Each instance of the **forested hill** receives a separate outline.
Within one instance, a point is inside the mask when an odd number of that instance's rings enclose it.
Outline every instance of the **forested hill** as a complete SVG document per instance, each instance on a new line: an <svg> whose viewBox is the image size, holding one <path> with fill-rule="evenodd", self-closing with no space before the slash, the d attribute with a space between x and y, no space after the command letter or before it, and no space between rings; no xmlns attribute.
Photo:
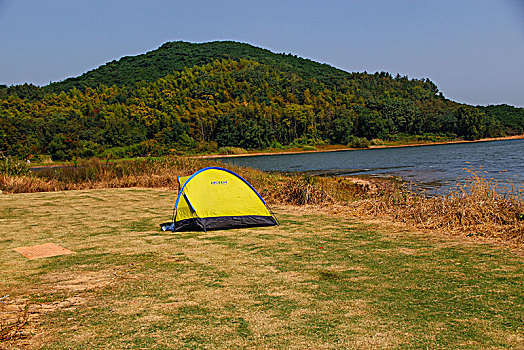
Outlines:
<svg viewBox="0 0 524 350"><path fill-rule="evenodd" d="M54 159L98 157L117 157L215 151L221 147L239 147L247 149L281 148L288 146L310 146L332 144L346 144L365 146L369 143L418 137L425 139L460 138L471 139L524 133L524 109L507 106L475 107L456 103L443 97L434 83L427 79L411 79L386 73L349 73L329 66L286 54L278 54L246 44L231 42L217 42L202 44L174 42L146 54L111 62L81 76L40 88L34 85L0 86L0 155L28 158L39 156L50 156Z"/></svg>
<svg viewBox="0 0 524 350"><path fill-rule="evenodd" d="M109 86L114 85L118 86L131 85L140 81L152 82L173 72L196 66L204 66L214 61L222 59L240 61L241 59L254 61L271 66L283 72L295 73L304 79L313 78L330 86L341 84L344 80L351 78L351 74L328 65L301 58L290 54L279 54L244 43L229 41L221 41L197 44L177 41L179 42L167 42L157 49L141 55L124 57L101 66L78 77L68 79L48 85L45 89L51 92L57 92L73 88L96 87L101 84Z"/></svg>

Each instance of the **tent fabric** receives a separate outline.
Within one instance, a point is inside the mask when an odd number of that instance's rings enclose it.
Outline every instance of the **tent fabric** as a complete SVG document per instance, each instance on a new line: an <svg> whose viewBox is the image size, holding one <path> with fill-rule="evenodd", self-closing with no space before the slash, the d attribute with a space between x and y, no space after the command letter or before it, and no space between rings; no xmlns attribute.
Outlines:
<svg viewBox="0 0 524 350"><path fill-rule="evenodd" d="M235 173L227 169L216 167L210 167L199 170L191 176L178 178L180 189L175 204L175 216L173 222L160 225L163 230L179 231L198 230L210 230L245 227L278 225L278 223L270 212L264 200L248 182Z"/></svg>

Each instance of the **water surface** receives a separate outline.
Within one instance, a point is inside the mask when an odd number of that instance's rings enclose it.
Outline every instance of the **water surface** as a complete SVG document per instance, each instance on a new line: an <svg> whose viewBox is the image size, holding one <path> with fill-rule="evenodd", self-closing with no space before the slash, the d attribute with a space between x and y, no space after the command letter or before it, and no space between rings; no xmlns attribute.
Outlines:
<svg viewBox="0 0 524 350"><path fill-rule="evenodd" d="M252 156L224 158L219 159L226 163L251 167L267 171L293 171L313 174L342 176L347 175L396 176L419 185L424 188L434 191L448 188L453 183L469 175L466 169L472 169L478 172L486 178L492 178L504 182L511 182L517 185L523 185L524 175L524 139L512 140L403 147L295 154Z"/></svg>

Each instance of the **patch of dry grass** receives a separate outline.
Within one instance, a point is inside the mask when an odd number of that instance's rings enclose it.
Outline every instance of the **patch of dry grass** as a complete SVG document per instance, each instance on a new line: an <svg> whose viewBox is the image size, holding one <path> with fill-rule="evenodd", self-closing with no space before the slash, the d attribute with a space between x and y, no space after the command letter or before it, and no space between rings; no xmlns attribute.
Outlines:
<svg viewBox="0 0 524 350"><path fill-rule="evenodd" d="M8 314L11 317L4 317L2 321L0 321L0 347L3 344L8 344L12 343L17 340L24 338L28 335L24 333L24 331L29 319L28 306L26 306L18 309L15 314L11 313L1 312L4 310L0 310L0 315Z"/></svg>
<svg viewBox="0 0 524 350"><path fill-rule="evenodd" d="M393 221L408 223L418 228L459 233L469 236L480 236L493 238L506 242L521 245L524 241L524 214L523 189L504 185L493 179L482 178L478 173L470 171L470 176L458 184L445 195L427 197L423 194L394 188L380 196L375 196L360 202L353 207L353 212L359 215L387 218Z"/></svg>

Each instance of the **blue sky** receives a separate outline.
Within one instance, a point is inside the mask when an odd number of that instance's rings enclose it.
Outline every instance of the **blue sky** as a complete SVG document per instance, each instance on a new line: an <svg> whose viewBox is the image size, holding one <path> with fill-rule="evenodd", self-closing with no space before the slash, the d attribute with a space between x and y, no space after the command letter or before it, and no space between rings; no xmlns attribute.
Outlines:
<svg viewBox="0 0 524 350"><path fill-rule="evenodd" d="M70 0L0 0L0 84L17 84L27 82L43 85L81 74L114 59L146 52L157 48L166 41L204 42L218 40L236 40L275 51L291 53L335 66L348 71L386 71L415 78L429 77L448 98L460 102L483 105L505 103L524 107L524 0L414 0L410 1L378 0L259 1L237 0L204 1Z"/></svg>

